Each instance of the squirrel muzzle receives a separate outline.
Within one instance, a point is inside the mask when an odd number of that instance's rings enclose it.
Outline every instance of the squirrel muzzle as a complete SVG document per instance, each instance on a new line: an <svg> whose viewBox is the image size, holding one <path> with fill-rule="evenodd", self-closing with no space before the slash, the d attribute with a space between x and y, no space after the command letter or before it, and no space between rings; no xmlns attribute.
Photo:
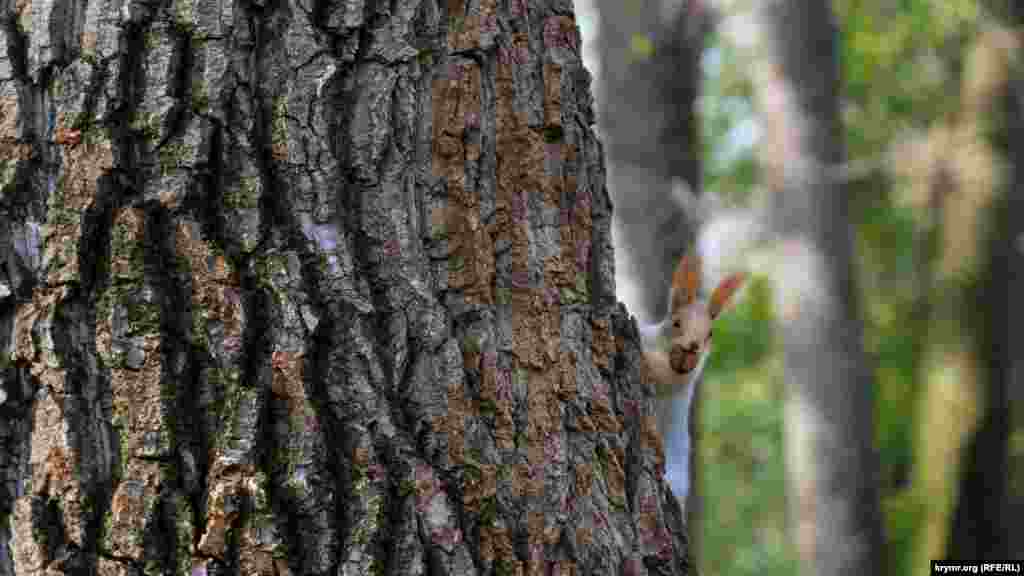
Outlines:
<svg viewBox="0 0 1024 576"><path fill-rule="evenodd" d="M682 374L688 373L695 369L698 363L700 354L698 349L686 349L680 344L676 344L672 346L670 353L670 364L672 369L676 372Z"/></svg>

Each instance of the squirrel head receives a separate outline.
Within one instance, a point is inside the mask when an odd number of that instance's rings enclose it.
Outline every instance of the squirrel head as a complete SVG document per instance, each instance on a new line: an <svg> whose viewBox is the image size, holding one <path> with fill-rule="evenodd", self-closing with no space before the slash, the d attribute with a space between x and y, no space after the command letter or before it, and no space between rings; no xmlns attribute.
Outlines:
<svg viewBox="0 0 1024 576"><path fill-rule="evenodd" d="M712 323L729 303L732 297L745 280L745 274L737 273L726 276L713 291L710 299L706 302L698 297L701 280L701 263L697 256L686 254L680 260L672 278L670 309L670 363L672 370L680 374L690 373L699 365L701 358L710 351L712 339Z"/></svg>

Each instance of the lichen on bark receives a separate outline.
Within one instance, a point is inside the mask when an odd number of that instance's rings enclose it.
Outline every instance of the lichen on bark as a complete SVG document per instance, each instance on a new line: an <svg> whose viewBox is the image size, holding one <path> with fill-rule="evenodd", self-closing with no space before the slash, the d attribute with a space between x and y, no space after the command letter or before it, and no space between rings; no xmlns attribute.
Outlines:
<svg viewBox="0 0 1024 576"><path fill-rule="evenodd" d="M569 3L399 1L386 3L237 0L217 3L177 0L168 4L87 2L82 9L39 10L22 3L0 29L0 212L0 346L12 360L0 368L5 427L0 428L0 575L85 570L106 574L165 572L201 574L534 573L551 569L601 574L649 564L662 573L685 573L685 542L677 510L648 506L668 502L650 437L637 432L647 392L638 386L636 333L614 298L609 204L576 27Z"/></svg>

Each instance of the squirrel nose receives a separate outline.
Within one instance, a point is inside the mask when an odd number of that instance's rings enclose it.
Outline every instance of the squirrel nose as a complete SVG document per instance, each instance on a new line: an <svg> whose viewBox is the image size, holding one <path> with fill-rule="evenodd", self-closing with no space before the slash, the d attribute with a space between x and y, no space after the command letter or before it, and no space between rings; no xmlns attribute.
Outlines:
<svg viewBox="0 0 1024 576"><path fill-rule="evenodd" d="M672 347L670 354L670 364L673 370L678 373L685 374L691 372L698 364L700 348L696 342L692 342L685 347L679 343Z"/></svg>

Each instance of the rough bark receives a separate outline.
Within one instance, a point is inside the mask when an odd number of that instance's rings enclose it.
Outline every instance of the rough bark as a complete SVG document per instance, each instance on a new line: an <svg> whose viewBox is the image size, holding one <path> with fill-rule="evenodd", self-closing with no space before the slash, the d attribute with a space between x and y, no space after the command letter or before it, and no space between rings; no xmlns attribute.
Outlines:
<svg viewBox="0 0 1024 576"><path fill-rule="evenodd" d="M760 3L756 14L766 54L757 84L765 133L764 147L765 177L774 194L772 225L782 245L777 281L778 310L788 395L786 406L787 467L797 548L805 574L878 574L883 564L877 456L874 452L872 384L863 348L862 328L855 297L853 266L853 238L844 184L834 175L844 156L838 109L839 74L835 25L829 1L780 0Z"/></svg>
<svg viewBox="0 0 1024 576"><path fill-rule="evenodd" d="M610 206L571 1L386 2L283 0L72 2L65 0L4 0L0 10L0 296L0 576L64 572L110 574L473 574L477 573L686 574L686 543L680 510L662 480L660 443L653 429L650 393L640 382L638 334L615 298Z"/></svg>

